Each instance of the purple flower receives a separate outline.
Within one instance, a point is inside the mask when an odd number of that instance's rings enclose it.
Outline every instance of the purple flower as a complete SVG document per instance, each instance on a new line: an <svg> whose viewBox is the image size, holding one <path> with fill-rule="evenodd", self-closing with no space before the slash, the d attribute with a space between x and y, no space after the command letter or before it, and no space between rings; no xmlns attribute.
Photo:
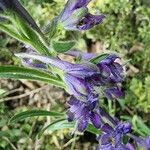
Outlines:
<svg viewBox="0 0 150 150"><path fill-rule="evenodd" d="M95 65L91 63L78 64L74 64L55 58L43 56L42 55L32 54L21 53L15 55L24 59L34 59L49 65L51 65L58 68L63 71L63 73L59 75L62 77L68 88L69 93L72 94L77 97L80 98L82 97L86 99L87 94L93 91L93 86L92 82L91 84L88 83L87 78L91 78L96 75L94 74L98 74L100 73L99 70L96 65Z"/></svg>
<svg viewBox="0 0 150 150"><path fill-rule="evenodd" d="M105 17L106 16L102 14L100 15L93 15L88 12L87 4L92 0L68 0L68 1L64 9L61 13L58 19L63 25L63 27L67 30L87 30L91 28L96 25L100 24L103 20Z"/></svg>
<svg viewBox="0 0 150 150"><path fill-rule="evenodd" d="M107 57L100 61L96 64L99 69L101 73L101 79L103 84L108 84L108 83L110 84L119 83L123 81L123 69L122 65L114 61L119 58L117 55L113 54L109 54ZM75 50L71 50L67 52L66 53L66 54L77 57L81 58L81 60L84 60L89 61L94 58L97 57L95 54L88 53Z"/></svg>
<svg viewBox="0 0 150 150"><path fill-rule="evenodd" d="M101 74L96 74L91 78L87 78L88 82L93 84L93 86L102 86L103 88L102 87L105 96L109 99L115 99L119 98L124 97L124 93L122 92L120 86L119 88L118 83L121 83L123 80L123 67L119 63L115 62L117 58L120 58L114 54L109 54L107 57L100 61L96 64L99 69L100 73ZM79 51L71 50L66 53L66 54L77 57L81 58L83 60L89 61L97 56L94 54L87 53Z"/></svg>
<svg viewBox="0 0 150 150"><path fill-rule="evenodd" d="M114 54L111 54L109 55L104 59L97 64L98 68L99 67L101 74L105 80L106 81L109 83L118 83L123 81L123 69L122 65L121 65L118 63L114 61L118 58L120 58Z"/></svg>
<svg viewBox="0 0 150 150"><path fill-rule="evenodd" d="M109 99L115 99L119 98L124 97L124 92L120 91L122 90L118 88L120 87L109 87L111 88L106 88L104 91L105 96Z"/></svg>
<svg viewBox="0 0 150 150"><path fill-rule="evenodd" d="M114 129L108 124L107 123L103 125L101 129L104 133L105 134L103 134L98 138L99 142L98 150L128 150L126 146L124 145L122 141L122 137L131 131L131 125L128 123L120 123L114 127Z"/></svg>
<svg viewBox="0 0 150 150"><path fill-rule="evenodd" d="M101 118L99 112L97 108L98 96L93 94L90 94L87 98L87 102L83 102L79 100L74 97L71 97L71 98L68 103L70 107L67 113L68 117L68 121L75 121L73 120L77 121L77 130L81 132L83 132L86 128L87 127L89 122L91 122L96 128L100 128L101 126Z"/></svg>
<svg viewBox="0 0 150 150"><path fill-rule="evenodd" d="M141 139L138 143L139 147L146 148L148 150L150 150L150 136L149 136L145 138L141 138Z"/></svg>
<svg viewBox="0 0 150 150"><path fill-rule="evenodd" d="M138 148L143 148L147 150L150 150L150 136L143 138L145 137L138 137L134 135L130 135L130 136L137 144Z"/></svg>

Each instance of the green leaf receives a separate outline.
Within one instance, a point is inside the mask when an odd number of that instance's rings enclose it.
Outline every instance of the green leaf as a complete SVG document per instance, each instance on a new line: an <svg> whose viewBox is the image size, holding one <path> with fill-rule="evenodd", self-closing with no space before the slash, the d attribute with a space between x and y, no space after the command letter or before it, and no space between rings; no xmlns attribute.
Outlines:
<svg viewBox="0 0 150 150"><path fill-rule="evenodd" d="M65 115L61 113L47 111L43 110L28 110L30 111L25 111L15 115L11 118L9 122L10 124L13 123L14 123L23 119L25 119L29 117L33 117L38 116L36 117L41 116L48 116L59 117Z"/></svg>
<svg viewBox="0 0 150 150"><path fill-rule="evenodd" d="M57 120L41 130L39 134L39 138L46 130L53 132L57 130L66 129L73 128L71 129L75 128L75 123L73 122L68 122L68 120L64 119L60 119L58 120ZM92 124L89 124L86 130L89 132L93 133L94 134L100 134L101 133L100 130L96 129Z"/></svg>
<svg viewBox="0 0 150 150"><path fill-rule="evenodd" d="M50 124L46 127L41 130L38 135L39 137L47 130L53 132L57 130L65 129L74 128L75 124L74 126L74 123L68 122L68 120L64 119L60 119L58 120L57 120L54 122Z"/></svg>
<svg viewBox="0 0 150 150"><path fill-rule="evenodd" d="M55 85L56 86L60 87L65 88L65 86L61 79L60 79L45 72L37 70L38 69L33 69L20 67L14 66L0 66L0 78L4 78L21 79L26 79L31 80L40 81Z"/></svg>
<svg viewBox="0 0 150 150"><path fill-rule="evenodd" d="M89 132L91 132L91 133L100 135L101 133L101 131L97 129L91 124L89 124L86 130Z"/></svg>
<svg viewBox="0 0 150 150"><path fill-rule="evenodd" d="M137 132L142 135L144 136L147 135L147 136L150 135L150 128L145 124L144 123L138 116L134 115L132 121L133 126L136 131Z"/></svg>
<svg viewBox="0 0 150 150"><path fill-rule="evenodd" d="M52 46L55 51L59 53L63 53L69 50L75 46L75 42L73 41L54 41L53 39L52 44Z"/></svg>
<svg viewBox="0 0 150 150"><path fill-rule="evenodd" d="M2 96L5 92L5 90L1 89L0 90L0 96Z"/></svg>
<svg viewBox="0 0 150 150"><path fill-rule="evenodd" d="M10 135L8 131L0 131L0 137L9 137Z"/></svg>
<svg viewBox="0 0 150 150"><path fill-rule="evenodd" d="M10 25L8 25L2 24L4 25L0 24L0 30L1 30L9 35L14 38L15 38L20 41L24 43L28 43L28 40L20 36L16 31L16 29L13 29L14 27Z"/></svg>
<svg viewBox="0 0 150 150"><path fill-rule="evenodd" d="M97 64L99 62L106 58L109 54L104 54L100 55L90 60L90 62Z"/></svg>
<svg viewBox="0 0 150 150"><path fill-rule="evenodd" d="M126 104L126 100L124 99L119 99L118 102L120 105L122 109L123 110L124 110L126 105L124 104Z"/></svg>
<svg viewBox="0 0 150 150"><path fill-rule="evenodd" d="M46 27L45 26L44 33L47 34L50 40L54 37L57 32L57 26L58 22L57 24L57 19L55 18L52 20L51 21Z"/></svg>

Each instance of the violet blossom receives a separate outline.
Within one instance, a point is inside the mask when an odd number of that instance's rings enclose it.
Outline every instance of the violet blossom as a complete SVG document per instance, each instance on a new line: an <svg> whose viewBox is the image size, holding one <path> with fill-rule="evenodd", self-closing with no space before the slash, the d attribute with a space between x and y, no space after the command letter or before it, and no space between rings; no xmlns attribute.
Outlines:
<svg viewBox="0 0 150 150"><path fill-rule="evenodd" d="M39 61L48 65L51 65L63 71L59 75L62 77L68 88L67 88L70 94L75 96L78 98L83 98L83 100L87 98L88 93L90 93L94 91L93 83L89 84L87 78L91 78L97 74L97 75L100 73L99 70L96 65L93 64L89 62L90 63L77 64L73 64L65 61L59 60L61 59L49 57L35 54L20 53L15 55L24 59L34 59Z"/></svg>
<svg viewBox="0 0 150 150"><path fill-rule="evenodd" d="M97 73L93 78L88 79L88 81L89 83L92 79L92 83L96 85L94 86L101 86L103 90L105 96L109 99L115 99L119 98L124 97L124 94L121 89L119 85L123 80L123 69L122 65L115 61L119 58L117 55L113 54L108 54L105 58L97 62L96 65L99 69L100 72L99 76ZM87 53L79 51L71 50L65 54L73 56L78 57L85 61L89 61L89 62L93 59L97 57L95 54Z"/></svg>
<svg viewBox="0 0 150 150"><path fill-rule="evenodd" d="M130 150L128 149L127 149L126 144L125 146L122 140L122 137L131 131L131 127L130 123L120 123L114 127L114 128L110 126L110 125L106 123L107 124L104 124L101 128L101 129L104 133L98 137L99 145L97 149L98 150Z"/></svg>
<svg viewBox="0 0 150 150"><path fill-rule="evenodd" d="M58 22L60 22L66 30L87 30L91 28L96 25L100 24L103 20L105 17L106 16L102 14L98 15L93 15L88 12L87 4L92 0L68 0L64 9L61 13L57 19L58 19Z"/></svg>
<svg viewBox="0 0 150 150"><path fill-rule="evenodd" d="M100 128L101 126L101 119L98 106L97 107L98 101L98 95L91 94L87 96L87 101L85 102L83 102L79 100L74 97L71 97L71 98L68 103L70 107L67 113L68 117L68 121L74 121L74 119L77 123L77 130L81 132L83 132L87 127L89 122L91 122L96 128Z"/></svg>

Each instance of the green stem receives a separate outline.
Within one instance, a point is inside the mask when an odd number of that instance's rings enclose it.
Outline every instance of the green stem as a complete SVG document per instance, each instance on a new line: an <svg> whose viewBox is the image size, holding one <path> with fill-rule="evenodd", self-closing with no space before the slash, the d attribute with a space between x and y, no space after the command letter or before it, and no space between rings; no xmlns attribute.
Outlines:
<svg viewBox="0 0 150 150"><path fill-rule="evenodd" d="M77 135L78 134L74 133L73 141L71 146L71 150L74 150L76 141Z"/></svg>

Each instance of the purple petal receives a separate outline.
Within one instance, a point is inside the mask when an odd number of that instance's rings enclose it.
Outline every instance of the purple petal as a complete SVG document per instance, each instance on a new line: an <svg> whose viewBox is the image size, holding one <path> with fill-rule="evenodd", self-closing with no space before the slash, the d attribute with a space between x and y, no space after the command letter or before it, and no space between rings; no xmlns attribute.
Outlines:
<svg viewBox="0 0 150 150"><path fill-rule="evenodd" d="M98 148L95 150L114 150L111 144L109 143L105 145L103 145L99 144Z"/></svg>
<svg viewBox="0 0 150 150"><path fill-rule="evenodd" d="M68 121L71 122L74 120L74 113L70 112L72 111L67 111L67 113Z"/></svg>
<svg viewBox="0 0 150 150"><path fill-rule="evenodd" d="M80 98L81 97L85 97L86 96L88 92L88 88L85 83L83 79L80 79L71 75L67 74L66 73L64 80L68 88L69 93L74 95L75 96Z"/></svg>
<svg viewBox="0 0 150 150"><path fill-rule="evenodd" d="M126 134L130 132L131 130L131 124L127 122L123 123L120 123L117 128L117 130L123 133L124 134Z"/></svg>
<svg viewBox="0 0 150 150"><path fill-rule="evenodd" d="M109 99L115 99L119 98L124 97L124 93L117 87L110 87L112 88L108 88L104 90L104 92L105 96Z"/></svg>
<svg viewBox="0 0 150 150"><path fill-rule="evenodd" d="M72 13L78 9L88 6L86 5L92 0L68 0L63 11L62 11L60 15L60 19L63 21L67 19Z"/></svg>
<svg viewBox="0 0 150 150"><path fill-rule="evenodd" d="M100 70L101 75L106 78L107 78L111 75L111 71L109 67L110 66L108 66L104 64L99 64L97 65Z"/></svg>
<svg viewBox="0 0 150 150"><path fill-rule="evenodd" d="M77 128L79 132L82 132L87 128L88 124L88 118L82 117L78 122Z"/></svg>
<svg viewBox="0 0 150 150"><path fill-rule="evenodd" d="M101 145L105 145L110 144L110 140L109 142L110 138L110 135L108 134L102 134L98 139Z"/></svg>
<svg viewBox="0 0 150 150"><path fill-rule="evenodd" d="M146 150L150 150L150 136L149 136L145 138L141 138L140 140L136 141L139 147L144 148L146 148Z"/></svg>
<svg viewBox="0 0 150 150"><path fill-rule="evenodd" d="M108 124L107 123L103 125L101 129L103 131L106 133L110 133L114 131L112 127Z"/></svg>
<svg viewBox="0 0 150 150"><path fill-rule="evenodd" d="M79 100L72 96L71 96L70 100L68 102L69 105L77 105L81 102Z"/></svg>
<svg viewBox="0 0 150 150"><path fill-rule="evenodd" d="M135 148L129 143L127 143L126 146L127 150L135 150Z"/></svg>
<svg viewBox="0 0 150 150"><path fill-rule="evenodd" d="M103 20L105 17L105 15L101 14L103 15L93 15L89 13L88 14L87 13L85 17L84 15L84 18L80 20L81 21L77 24L77 28L80 30L87 30L91 28L96 25L100 24Z"/></svg>
<svg viewBox="0 0 150 150"><path fill-rule="evenodd" d="M112 76L111 77L113 81L114 79L114 82L122 82L123 78L123 68L119 63L115 63L115 61L111 66L110 64L110 68L111 70Z"/></svg>
<svg viewBox="0 0 150 150"><path fill-rule="evenodd" d="M89 110L93 110L96 106L98 102L98 94L96 94L90 93L87 97L87 106Z"/></svg>
<svg viewBox="0 0 150 150"><path fill-rule="evenodd" d="M109 55L99 63L104 63L108 65L112 63L118 58L120 58L118 56L114 54L111 54Z"/></svg>
<svg viewBox="0 0 150 150"><path fill-rule="evenodd" d="M96 107L98 100L92 102L88 101L87 104L87 106L89 110L92 110Z"/></svg>
<svg viewBox="0 0 150 150"><path fill-rule="evenodd" d="M101 119L99 115L100 114L98 114L94 112L93 111L90 115L90 119L92 123L96 128L100 128L101 126Z"/></svg>

